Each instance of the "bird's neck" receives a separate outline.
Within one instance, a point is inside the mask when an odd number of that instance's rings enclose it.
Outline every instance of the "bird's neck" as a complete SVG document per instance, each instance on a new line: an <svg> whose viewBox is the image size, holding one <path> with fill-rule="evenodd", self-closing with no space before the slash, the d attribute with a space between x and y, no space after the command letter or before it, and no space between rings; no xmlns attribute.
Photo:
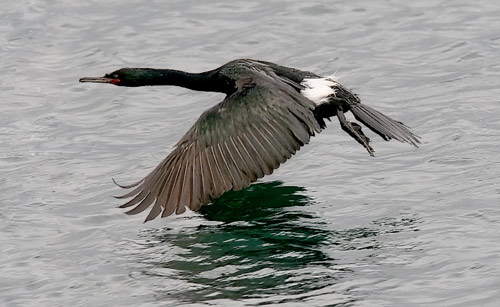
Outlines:
<svg viewBox="0 0 500 307"><path fill-rule="evenodd" d="M140 68L141 72L140 72L142 83L141 85L149 86L166 85L178 86L194 90L201 91L220 92L227 93L228 89L228 84L217 75L217 71L215 70L199 73L190 73L182 71L169 69L162 69Z"/></svg>

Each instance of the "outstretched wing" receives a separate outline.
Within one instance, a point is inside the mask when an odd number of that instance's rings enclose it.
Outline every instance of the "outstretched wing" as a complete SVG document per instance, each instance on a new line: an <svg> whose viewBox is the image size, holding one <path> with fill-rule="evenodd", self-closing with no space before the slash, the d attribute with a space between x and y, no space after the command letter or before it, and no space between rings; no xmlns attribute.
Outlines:
<svg viewBox="0 0 500 307"><path fill-rule="evenodd" d="M126 214L136 214L152 207L145 221L153 219L161 213L161 217L166 217L175 212L179 214L185 211L185 206L195 211L202 205L230 190L237 190L248 186L259 178L271 173L290 157L302 146L308 143L311 136L321 130L313 114L314 104L289 86L257 73L249 78L244 78L237 81L238 90L225 98L222 102L203 113L194 125L177 144L175 149L147 176L136 184L120 187L132 189L130 192L116 198L132 198L120 208L136 206Z"/></svg>

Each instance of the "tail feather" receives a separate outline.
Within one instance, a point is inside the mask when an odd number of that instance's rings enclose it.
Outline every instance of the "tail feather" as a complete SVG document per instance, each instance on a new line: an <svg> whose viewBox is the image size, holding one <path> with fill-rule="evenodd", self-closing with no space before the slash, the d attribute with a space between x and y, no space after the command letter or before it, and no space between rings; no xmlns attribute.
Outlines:
<svg viewBox="0 0 500 307"><path fill-rule="evenodd" d="M368 106L360 103L350 104L350 109L356 119L362 123L371 130L382 137L386 141L393 139L411 144L417 147L422 142L418 141L420 137L414 134L407 126L400 122L395 120Z"/></svg>

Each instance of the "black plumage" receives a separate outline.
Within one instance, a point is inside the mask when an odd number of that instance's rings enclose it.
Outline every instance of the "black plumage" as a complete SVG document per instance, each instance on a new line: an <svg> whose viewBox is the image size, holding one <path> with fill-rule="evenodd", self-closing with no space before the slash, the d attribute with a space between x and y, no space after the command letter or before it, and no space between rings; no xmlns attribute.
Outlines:
<svg viewBox="0 0 500 307"><path fill-rule="evenodd" d="M227 95L223 101L204 112L177 144L172 152L145 178L134 184L121 187L132 191L116 198L123 199L131 198L122 208L133 207L127 214L136 214L152 207L145 221L153 219L159 215L163 217L184 212L186 207L196 211L202 205L230 190L237 190L248 186L259 178L270 174L309 141L310 137L326 127L325 118L337 116L343 129L367 149L370 154L374 152L359 124L347 120L344 113L351 111L356 119L386 140L394 139L417 146L419 139L405 125L361 103L358 97L336 82L332 83L332 93L321 102L313 101L304 95L304 80L322 78L312 73L278 65L269 62L250 60L235 60L211 71L195 74L180 71L143 68L124 68L99 78L80 78L81 82L110 83L121 86L176 85L195 90L221 92Z"/></svg>

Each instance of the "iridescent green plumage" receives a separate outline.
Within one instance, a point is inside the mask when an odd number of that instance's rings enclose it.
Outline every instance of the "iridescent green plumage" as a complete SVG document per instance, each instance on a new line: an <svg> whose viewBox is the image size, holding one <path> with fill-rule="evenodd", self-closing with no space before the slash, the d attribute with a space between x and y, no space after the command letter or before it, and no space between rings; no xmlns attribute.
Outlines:
<svg viewBox="0 0 500 307"><path fill-rule="evenodd" d="M349 122L343 114L351 110L357 119L386 140L394 139L415 145L419 143L418 139L406 126L360 103L359 98L335 81L332 94L324 99L320 104L301 94L304 89L303 80L321 78L312 73L261 61L249 60L235 60L211 71L195 74L174 70L167 70L136 68L124 68L100 78L81 78L81 82L111 83L119 86L176 85L195 90L222 92L228 94L223 101L204 112L177 144L173 151L148 175L137 183L125 187L133 190L117 198L133 198L120 207L133 207L127 214L136 214L152 207L145 221L153 219L159 215L163 217L184 212L186 207L196 210L202 205L230 190L238 190L248 186L259 178L272 173L277 168L326 126L323 119L337 116L343 129L360 143L373 155L373 151L359 124Z"/></svg>

